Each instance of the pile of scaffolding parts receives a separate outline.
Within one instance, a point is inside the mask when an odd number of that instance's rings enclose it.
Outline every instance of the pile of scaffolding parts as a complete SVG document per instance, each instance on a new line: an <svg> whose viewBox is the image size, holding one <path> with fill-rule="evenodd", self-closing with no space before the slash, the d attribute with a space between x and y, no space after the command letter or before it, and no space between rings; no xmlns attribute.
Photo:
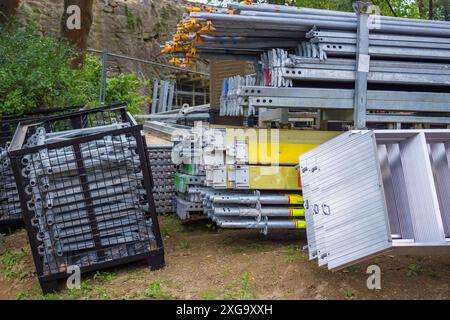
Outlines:
<svg viewBox="0 0 450 320"><path fill-rule="evenodd" d="M290 109L320 112L317 117L322 120L353 121L356 128L364 128L367 123L391 123L399 126L403 123L417 123L450 124L450 118L446 117L450 107L450 22L432 21L380 16L373 13L374 6L359 2L354 4L355 13L271 5L228 4L228 8L207 7L190 8L178 26L178 30L172 41L168 42L163 51L171 53L179 60L194 60L200 57L226 60L237 59L255 62L256 74L245 77L237 76L224 81L221 103L221 116L251 115L268 108Z"/></svg>
<svg viewBox="0 0 450 320"><path fill-rule="evenodd" d="M28 114L23 117L4 116L0 121L0 233L7 232L14 227L23 224L22 213L20 207L19 194L16 185L12 169L8 151L17 126L22 121L28 121L31 117L38 118L42 118L46 116L61 114L65 114L82 109L81 105L69 107L36 111L32 114Z"/></svg>
<svg viewBox="0 0 450 320"><path fill-rule="evenodd" d="M150 159L142 131L142 126L137 124L124 105L119 105L74 112L67 114L20 122L10 145L8 154L17 187L20 204L37 272L42 289L46 293L57 289L59 279L67 279L67 272L71 266L76 265L84 272L90 272L135 261L146 260L151 268L161 268L164 264L164 254L152 192L153 185L150 163L158 159Z"/></svg>
<svg viewBox="0 0 450 320"><path fill-rule="evenodd" d="M265 233L270 229L305 229L303 199L301 195L298 167L298 155L307 151L336 136L338 132L314 131L300 131L256 129L210 128L198 122L194 128L180 132L173 132L174 154L180 169L175 175L176 205L176 212L181 219L188 219L192 213L203 212L221 228L249 228L260 229Z"/></svg>

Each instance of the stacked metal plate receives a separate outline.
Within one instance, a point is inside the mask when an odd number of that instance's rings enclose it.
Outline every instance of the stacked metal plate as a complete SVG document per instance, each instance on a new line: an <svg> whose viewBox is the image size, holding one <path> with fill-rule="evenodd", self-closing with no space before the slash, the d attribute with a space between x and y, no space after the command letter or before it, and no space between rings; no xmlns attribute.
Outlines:
<svg viewBox="0 0 450 320"><path fill-rule="evenodd" d="M347 132L300 156L300 165L305 206L309 255L311 259L317 259L320 265L327 265L329 269L339 269L379 254L390 252L397 254L417 254L450 253L450 206L448 201L450 194L450 154L449 150L450 130L409 130L353 131Z"/></svg>
<svg viewBox="0 0 450 320"><path fill-rule="evenodd" d="M76 112L66 116L59 116L36 122L21 123L11 143L10 156L35 264L43 291L48 292L56 289L58 279L67 277L67 269L77 265L84 273L133 261L146 260L153 269L164 266L163 250L152 193L151 171L146 147L142 133L142 129L126 111L124 107L114 108ZM65 128L66 130L53 131L52 128Z"/></svg>
<svg viewBox="0 0 450 320"><path fill-rule="evenodd" d="M159 145L149 144L147 146L149 153L149 157L152 171L153 185L153 194L155 202L156 210L158 214L170 213L174 212L173 202L174 200L174 175L177 170L176 166L172 163L172 152L173 144L167 144Z"/></svg>

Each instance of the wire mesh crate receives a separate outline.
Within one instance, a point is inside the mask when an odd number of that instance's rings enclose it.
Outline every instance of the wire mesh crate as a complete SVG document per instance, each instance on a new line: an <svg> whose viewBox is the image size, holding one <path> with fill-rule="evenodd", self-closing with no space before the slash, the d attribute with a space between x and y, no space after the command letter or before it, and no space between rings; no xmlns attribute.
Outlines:
<svg viewBox="0 0 450 320"><path fill-rule="evenodd" d="M18 188L21 206L40 283L44 293L57 290L58 280L68 277L67 271L70 266L79 266L82 272L90 272L144 259L153 270L164 266L164 252L157 219L152 191L153 184L148 153L142 129L126 111L124 107L117 107L48 119L44 121L20 124L13 139L10 150L11 163Z"/></svg>
<svg viewBox="0 0 450 320"><path fill-rule="evenodd" d="M16 226L20 226L23 222L18 193L9 159L8 150L10 143L18 124L22 121L29 121L33 118L36 120L50 116L60 114L65 114L79 110L83 107L80 106L72 106L58 109L41 110L27 114L22 117L3 116L0 122L0 232L3 233L8 231Z"/></svg>

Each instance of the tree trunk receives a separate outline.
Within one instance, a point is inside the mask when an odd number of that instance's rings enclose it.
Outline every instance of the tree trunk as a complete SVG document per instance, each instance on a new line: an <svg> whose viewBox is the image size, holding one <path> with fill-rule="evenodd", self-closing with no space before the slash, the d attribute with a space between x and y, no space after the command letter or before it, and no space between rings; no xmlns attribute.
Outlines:
<svg viewBox="0 0 450 320"><path fill-rule="evenodd" d="M434 15L433 14L433 0L429 0L429 20L433 20Z"/></svg>
<svg viewBox="0 0 450 320"><path fill-rule="evenodd" d="M421 18L426 18L426 10L424 4L424 0L416 0L417 6L418 6L419 14Z"/></svg>
<svg viewBox="0 0 450 320"><path fill-rule="evenodd" d="M5 23L3 22L7 21L16 14L18 7L20 3L20 0L1 0L0 3L0 24Z"/></svg>
<svg viewBox="0 0 450 320"><path fill-rule="evenodd" d="M85 51L87 47L87 43L89 34L93 19L93 0L64 0L64 10L61 23L63 37L67 39L74 46L81 51L79 57L71 61L71 66L74 68L80 68L83 66L85 57ZM72 6L77 6L74 11Z"/></svg>

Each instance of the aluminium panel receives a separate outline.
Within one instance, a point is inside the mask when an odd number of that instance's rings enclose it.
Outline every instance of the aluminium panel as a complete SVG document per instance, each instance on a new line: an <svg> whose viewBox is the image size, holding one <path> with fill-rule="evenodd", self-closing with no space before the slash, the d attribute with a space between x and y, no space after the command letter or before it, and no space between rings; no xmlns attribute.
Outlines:
<svg viewBox="0 0 450 320"><path fill-rule="evenodd" d="M311 209L306 209L307 235L313 237L313 248L317 253L319 260L319 265L328 264L328 269L339 269L350 263L382 252L391 248L390 232L381 173L378 163L376 142L374 133L369 131L346 132L340 136L301 156L300 163L304 197ZM313 228L315 231L307 230Z"/></svg>

